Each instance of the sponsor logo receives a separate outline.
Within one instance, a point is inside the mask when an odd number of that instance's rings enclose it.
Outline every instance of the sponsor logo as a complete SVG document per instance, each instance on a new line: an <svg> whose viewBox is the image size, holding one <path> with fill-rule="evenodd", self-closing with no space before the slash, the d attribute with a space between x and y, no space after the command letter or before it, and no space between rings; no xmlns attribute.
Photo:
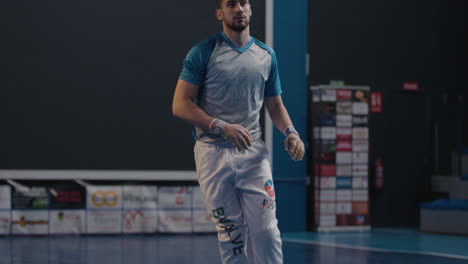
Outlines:
<svg viewBox="0 0 468 264"><path fill-rule="evenodd" d="M363 102L367 102L368 100L368 92L363 90L355 90L354 93L354 100L356 101Z"/></svg>
<svg viewBox="0 0 468 264"><path fill-rule="evenodd" d="M132 194L125 194L123 197L124 201L131 202L145 203L148 202L157 202L157 197L155 196L143 196Z"/></svg>
<svg viewBox="0 0 468 264"><path fill-rule="evenodd" d="M346 114L352 114L353 106L352 102L349 102L345 101L343 102L338 102L336 108L337 106L337 113Z"/></svg>
<svg viewBox="0 0 468 264"><path fill-rule="evenodd" d="M17 220L14 220L12 223L12 224L22 226L20 227L24 227L27 225L43 225L48 224L48 221L44 220L27 220L26 217L22 216Z"/></svg>
<svg viewBox="0 0 468 264"><path fill-rule="evenodd" d="M57 197L55 198L55 202L62 203L81 203L82 201L82 196L80 191L58 191L57 193Z"/></svg>
<svg viewBox="0 0 468 264"><path fill-rule="evenodd" d="M97 191L92 194L91 200L93 204L97 207L101 207L106 206L111 207L115 206L118 202L119 198L117 194L115 192L111 191L104 192L100 191Z"/></svg>
<svg viewBox="0 0 468 264"><path fill-rule="evenodd" d="M234 237L232 233L237 230L240 229L234 225L231 220L227 219L227 217L225 214L224 209L225 208L221 207L216 209L212 210L213 216L218 221L217 226L224 229L224 230L228 235L230 239L231 244L233 244L233 252L235 256L236 256L243 253L243 249L244 245L243 241L241 237L242 233L238 231L238 235Z"/></svg>
<svg viewBox="0 0 468 264"><path fill-rule="evenodd" d="M364 126L368 124L368 117L366 116L353 116L352 120L353 126Z"/></svg>
<svg viewBox="0 0 468 264"><path fill-rule="evenodd" d="M275 193L273 185L273 181L270 179L269 181L268 179L264 185L264 188L266 192L267 192L269 196L273 198L275 197Z"/></svg>
<svg viewBox="0 0 468 264"><path fill-rule="evenodd" d="M65 214L64 212L60 211L57 214L57 219L59 222L63 222L65 220L80 220L80 215L72 214Z"/></svg>
<svg viewBox="0 0 468 264"><path fill-rule="evenodd" d="M137 218L137 216L144 218L144 214L141 210L137 210L135 211L128 211L124 212L124 219L125 223L124 224L126 229L128 230L132 229L133 225Z"/></svg>
<svg viewBox="0 0 468 264"><path fill-rule="evenodd" d="M265 209L275 209L275 200L265 199L264 198L262 207Z"/></svg>
<svg viewBox="0 0 468 264"><path fill-rule="evenodd" d="M350 90L337 90L337 98L341 100L348 100L352 99L352 91Z"/></svg>

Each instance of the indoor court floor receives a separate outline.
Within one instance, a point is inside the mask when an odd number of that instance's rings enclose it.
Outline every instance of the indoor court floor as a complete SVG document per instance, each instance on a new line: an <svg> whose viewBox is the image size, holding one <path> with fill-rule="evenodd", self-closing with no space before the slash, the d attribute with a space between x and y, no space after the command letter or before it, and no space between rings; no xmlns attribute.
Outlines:
<svg viewBox="0 0 468 264"><path fill-rule="evenodd" d="M66 264L101 264L105 263L114 264L129 263L134 264L153 263L184 264L209 264L220 263L215 234L179 234L175 235L161 234L154 235L78 236L6 236L0 237L0 263L49 264L61 263ZM346 263L359 264L401 264L405 263L418 264L457 264L468 263L468 237L461 237L427 234L414 230L377 229L372 231L358 232L320 233L283 233L284 264L293 264L311 263L318 264Z"/></svg>

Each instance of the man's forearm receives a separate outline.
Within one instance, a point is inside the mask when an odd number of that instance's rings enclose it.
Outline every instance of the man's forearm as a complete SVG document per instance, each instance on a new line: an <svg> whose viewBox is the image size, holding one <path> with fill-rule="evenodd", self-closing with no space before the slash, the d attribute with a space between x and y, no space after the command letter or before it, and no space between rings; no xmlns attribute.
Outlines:
<svg viewBox="0 0 468 264"><path fill-rule="evenodd" d="M208 130L210 124L214 118L210 116L191 100L185 100L173 105L173 114L177 117L191 124L204 130Z"/></svg>
<svg viewBox="0 0 468 264"><path fill-rule="evenodd" d="M275 126L281 133L285 134L285 129L288 127L293 125L288 113L284 105L280 104L281 105L276 105L273 107L268 108L268 112Z"/></svg>

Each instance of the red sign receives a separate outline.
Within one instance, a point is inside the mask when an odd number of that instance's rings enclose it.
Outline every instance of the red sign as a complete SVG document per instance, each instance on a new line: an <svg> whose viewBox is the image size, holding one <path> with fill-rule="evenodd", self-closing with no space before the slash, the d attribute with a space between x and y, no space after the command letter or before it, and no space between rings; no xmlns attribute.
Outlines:
<svg viewBox="0 0 468 264"><path fill-rule="evenodd" d="M336 143L336 150L339 151L352 151L352 140L348 139L349 140L337 140Z"/></svg>
<svg viewBox="0 0 468 264"><path fill-rule="evenodd" d="M419 91L419 84L415 82L404 82L403 85L403 90L406 91Z"/></svg>
<svg viewBox="0 0 468 264"><path fill-rule="evenodd" d="M371 92L370 99L370 112L373 113L382 113L382 93L380 92Z"/></svg>
<svg viewBox="0 0 468 264"><path fill-rule="evenodd" d="M352 91L350 90L337 90L337 99L340 100L351 100L352 98Z"/></svg>

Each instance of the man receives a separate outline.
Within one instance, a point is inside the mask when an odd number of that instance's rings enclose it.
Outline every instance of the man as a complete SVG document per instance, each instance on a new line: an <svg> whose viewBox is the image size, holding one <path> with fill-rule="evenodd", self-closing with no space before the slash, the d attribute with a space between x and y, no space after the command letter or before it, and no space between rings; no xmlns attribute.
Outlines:
<svg viewBox="0 0 468 264"><path fill-rule="evenodd" d="M274 190L268 153L261 139L261 130L259 122L260 109L264 103L276 127L285 134L285 147L293 160L301 160L304 154L304 145L294 127L282 102L279 76L275 53L263 43L250 36L249 24L252 11L248 0L218 0L217 19L222 22L223 31L196 45L190 50L184 62L184 66L177 84L173 101L173 111L174 115L194 125L196 142L194 152L200 190L206 206L217 229L221 257L224 263L282 263L282 254L280 234L277 225Z"/></svg>

